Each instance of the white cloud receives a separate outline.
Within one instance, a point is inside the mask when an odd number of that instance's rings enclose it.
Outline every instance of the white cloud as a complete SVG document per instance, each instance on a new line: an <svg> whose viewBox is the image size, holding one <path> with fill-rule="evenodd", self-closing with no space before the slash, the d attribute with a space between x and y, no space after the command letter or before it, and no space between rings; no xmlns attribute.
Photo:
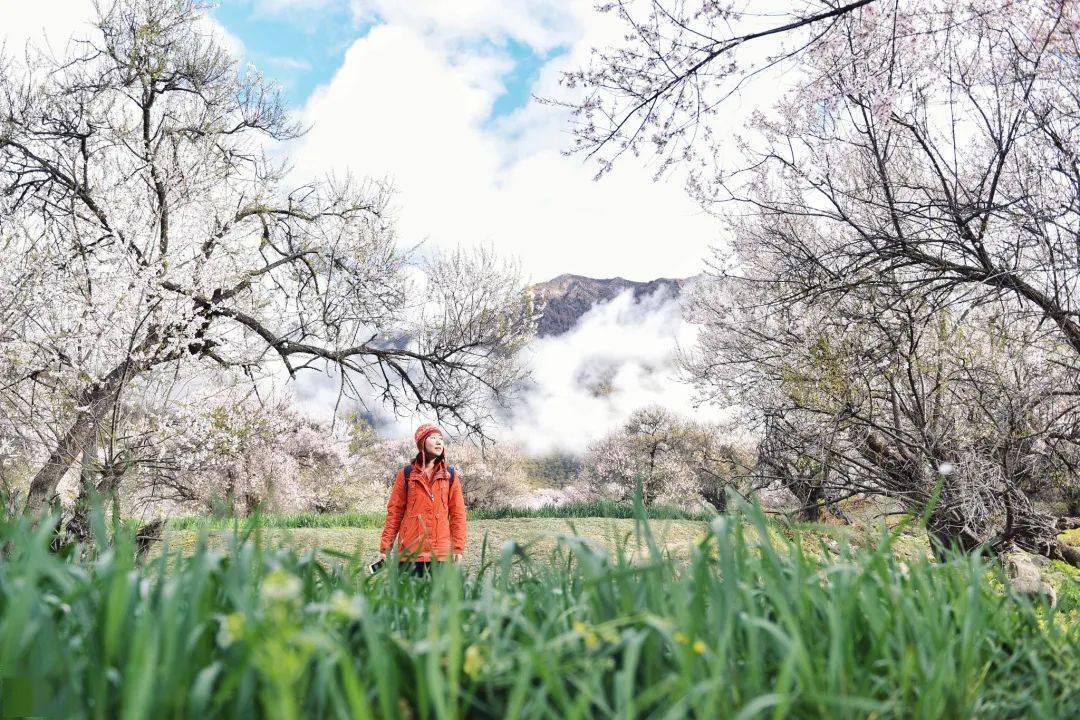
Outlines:
<svg viewBox="0 0 1080 720"><path fill-rule="evenodd" d="M676 346L693 344L699 329L683 319L679 301L662 291L636 300L628 290L612 300L595 306L566 334L535 339L525 351L525 360L532 369L532 379L519 395L507 416L488 429L496 442L514 442L533 455L558 450L580 454L591 443L625 423L634 411L646 405L657 405L698 420L722 422L729 414L715 407L695 407L691 387L679 381L674 360ZM338 375L306 373L296 382L294 400L302 412L328 422L338 395ZM381 435L390 438L409 437L418 424L435 420L431 414L422 413L393 416L372 399Z"/></svg>
<svg viewBox="0 0 1080 720"><path fill-rule="evenodd" d="M361 175L392 178L398 189L402 236L406 243L423 238L443 247L488 240L504 253L518 256L534 280L544 280L564 272L603 277L620 276L636 279L696 274L708 245L716 240L716 225L686 195L679 180L653 183L650 170L627 161L599 183L592 180L596 168L559 152L568 142L565 115L532 102L522 111L493 124L489 117L513 62L505 50L488 43L454 44L465 23L445 8L459 4L396 3L381 9L391 18L354 43L334 78L314 93L303 112L313 129L294 151L299 173L310 174L347 169ZM577 28L581 40L561 63L570 63L583 53L587 27ZM555 71L550 62L540 82L554 92ZM510 3L512 14L532 8L536 3ZM432 11L426 24L416 20L422 6ZM500 37L501 23L487 29L489 39ZM466 17L483 3L464 3Z"/></svg>
<svg viewBox="0 0 1080 720"><path fill-rule="evenodd" d="M3 33L0 37L8 54L17 57L21 56L27 43L47 49L59 58L66 56L70 40L91 37L96 32L91 24L97 16L93 0L37 0L30 2L23 0L0 0L0 16L3 20ZM244 55L244 44L211 16L204 16L202 22L207 31L217 36L227 50L235 57Z"/></svg>
<svg viewBox="0 0 1080 720"><path fill-rule="evenodd" d="M17 56L21 55L28 40L37 45L44 44L59 56L63 54L70 38L77 33L83 33L89 29L88 23L94 18L94 8L92 0L38 0L31 2L24 0L0 0L0 17L3 21L3 30L0 39L5 45L8 53Z"/></svg>
<svg viewBox="0 0 1080 720"><path fill-rule="evenodd" d="M277 15L294 11L316 11L345 0L255 0L254 8L257 13L268 15Z"/></svg>
<svg viewBox="0 0 1080 720"><path fill-rule="evenodd" d="M275 68L286 71L306 71L311 69L311 63L304 60L286 56L276 56L268 59L267 63Z"/></svg>
<svg viewBox="0 0 1080 720"><path fill-rule="evenodd" d="M658 405L699 420L721 421L725 415L716 409L695 409L690 388L677 380L673 358L676 345L694 341L698 329L683 320L679 302L662 291L635 302L629 290L609 302L594 306L568 334L535 340L527 352L533 371L534 385L514 409L508 423L497 432L499 437L520 442L531 452L540 453L556 449L581 453L587 445L625 422L633 411L646 405Z"/></svg>
<svg viewBox="0 0 1080 720"><path fill-rule="evenodd" d="M208 15L202 16L202 22L207 31L216 37L227 52L237 59L242 58L246 52L245 46L241 39L226 28L215 18Z"/></svg>
<svg viewBox="0 0 1080 720"><path fill-rule="evenodd" d="M378 22L397 27L403 27L443 43L484 40L502 41L511 37L541 51L575 40L583 16L591 11L591 4L580 2L553 2L549 0L433 0L350 0L354 15L362 22Z"/></svg>

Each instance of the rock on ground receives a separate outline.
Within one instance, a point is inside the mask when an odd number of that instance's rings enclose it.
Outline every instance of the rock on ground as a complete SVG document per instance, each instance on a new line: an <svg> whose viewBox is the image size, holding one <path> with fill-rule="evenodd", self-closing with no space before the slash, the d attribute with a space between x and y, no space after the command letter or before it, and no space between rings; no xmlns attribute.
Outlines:
<svg viewBox="0 0 1080 720"><path fill-rule="evenodd" d="M1012 589L1019 594L1034 596L1043 596L1047 597L1052 607L1056 606L1057 599L1055 589L1049 584L1043 581L1034 556L1028 553L1020 551L1015 551L1007 554L1005 560L1005 567Z"/></svg>

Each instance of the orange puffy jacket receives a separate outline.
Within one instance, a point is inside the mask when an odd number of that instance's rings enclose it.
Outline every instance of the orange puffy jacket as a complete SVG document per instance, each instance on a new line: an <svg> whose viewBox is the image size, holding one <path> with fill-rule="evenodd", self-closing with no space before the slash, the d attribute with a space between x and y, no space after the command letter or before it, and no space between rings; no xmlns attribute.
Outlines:
<svg viewBox="0 0 1080 720"><path fill-rule="evenodd" d="M447 560L451 553L463 553L466 541L466 512L461 486L460 472L456 471L453 484L444 463L438 462L433 466L430 477L414 459L410 473L408 493L405 488L404 467L398 470L387 506L387 515L380 543L380 552L386 553L393 544L396 536L399 554L420 561L431 561L433 553L438 560Z"/></svg>

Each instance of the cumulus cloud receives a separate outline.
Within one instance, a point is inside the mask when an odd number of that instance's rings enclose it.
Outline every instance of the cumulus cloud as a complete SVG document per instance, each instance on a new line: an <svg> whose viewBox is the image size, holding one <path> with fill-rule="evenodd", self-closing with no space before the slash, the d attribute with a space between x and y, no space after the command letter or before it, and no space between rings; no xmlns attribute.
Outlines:
<svg viewBox="0 0 1080 720"><path fill-rule="evenodd" d="M202 19L204 28L211 34L215 36L222 45L233 57L238 59L243 57L246 53L246 49L242 40L236 35L231 32L215 18L211 16L204 16Z"/></svg>
<svg viewBox="0 0 1080 720"><path fill-rule="evenodd" d="M524 2L499 3L498 10L478 2L357 3L361 12L381 20L363 37L353 43L335 77L315 91L302 112L313 128L294 150L298 174L308 176L347 170L360 175L391 178L398 191L401 237L447 247L487 240L506 254L517 256L534 281L567 272L600 277L619 275L633 279L695 275L708 245L717 240L715 223L687 197L679 179L654 184L651 169L627 161L600 182L593 182L596 167L560 152L568 144L566 115L532 101L509 116L491 117L496 102L507 90L507 78L516 59L502 42L510 38L539 50L566 44L567 51L546 63L531 91L555 95L558 70L578 62L594 39L596 19L579 4Z"/></svg>

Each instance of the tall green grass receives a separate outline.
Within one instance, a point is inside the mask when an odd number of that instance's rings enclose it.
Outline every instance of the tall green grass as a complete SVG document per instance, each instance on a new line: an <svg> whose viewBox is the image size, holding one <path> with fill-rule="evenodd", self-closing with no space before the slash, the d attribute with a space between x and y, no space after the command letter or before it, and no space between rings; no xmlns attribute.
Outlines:
<svg viewBox="0 0 1080 720"><path fill-rule="evenodd" d="M386 513L353 513L306 513L282 515L275 514L255 515L245 518L178 517L168 520L168 527L175 530L200 528L227 529L234 527L256 526L279 529L302 528L382 528ZM631 518L635 517L633 504L602 501L569 504L561 506L546 506L534 509L518 507L499 507L470 510L467 514L468 520L484 520L526 518L579 518L586 517ZM711 512L696 513L686 511L674 506L655 506L646 508L646 515L652 519L710 520L716 514Z"/></svg>
<svg viewBox="0 0 1080 720"><path fill-rule="evenodd" d="M452 564L421 580L390 569L370 577L357 557L265 550L257 535L236 538L225 554L201 544L192 557L164 554L144 566L134 562L130 535L121 529L114 544L64 556L49 552L49 529L15 521L0 525L5 557L0 566L0 714L69 718L683 718L995 718L1080 716L1078 628L1060 613L1005 596L998 573L978 556L955 556L945 563L916 562L904 567L890 552L888 535L871 551L841 546L840 555L817 559L770 529L757 511L712 520L709 534L682 564L660 552L643 517L636 523L645 552L604 554L586 539L567 534L553 554L539 558L512 542L486 550L479 571L465 578ZM107 535L99 517L95 536Z"/></svg>

